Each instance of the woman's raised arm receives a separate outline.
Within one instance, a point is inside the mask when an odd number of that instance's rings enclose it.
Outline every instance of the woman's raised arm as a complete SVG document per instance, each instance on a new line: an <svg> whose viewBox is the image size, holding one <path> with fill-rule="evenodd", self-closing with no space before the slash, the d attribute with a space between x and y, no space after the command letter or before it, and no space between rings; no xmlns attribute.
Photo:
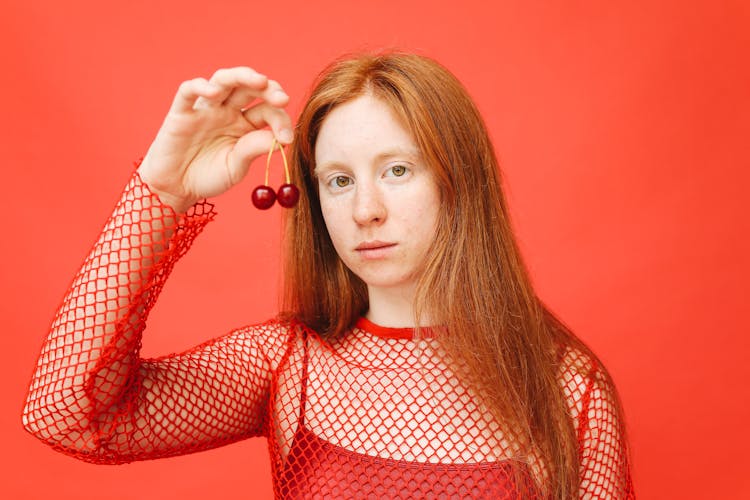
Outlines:
<svg viewBox="0 0 750 500"><path fill-rule="evenodd" d="M288 99L277 84L245 67L217 71L210 81L198 79L183 83L149 153L131 178L99 238L74 279L55 316L31 382L23 414L24 428L45 442L83 460L102 463L118 463L191 452L216 446L261 433L272 365L265 353L265 339L280 340L279 326L269 325L240 329L181 354L148 360L138 358L145 321L176 261L187 251L195 238L214 217L213 205L202 199L225 191L242 180L252 159L269 149L273 135L288 143L283 131L291 125L282 107ZM257 98L259 102L248 109L241 109ZM273 131L261 130L269 124Z"/></svg>

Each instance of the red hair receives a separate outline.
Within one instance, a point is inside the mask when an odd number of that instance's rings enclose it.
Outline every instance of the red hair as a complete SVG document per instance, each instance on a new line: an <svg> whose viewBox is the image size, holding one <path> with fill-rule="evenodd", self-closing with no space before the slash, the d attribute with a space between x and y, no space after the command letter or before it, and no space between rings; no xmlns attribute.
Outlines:
<svg viewBox="0 0 750 500"><path fill-rule="evenodd" d="M429 58L412 54L388 53L359 55L335 61L320 75L300 116L290 157L294 183L303 188L298 207L287 214L284 296L282 311L328 338L344 334L368 308L367 286L345 267L334 250L321 213L316 180L313 174L315 143L323 121L334 107L367 93L379 99L393 111L410 130L426 164L432 169L443 199L435 241L425 261L415 296L415 325L425 312L433 324L446 327L439 341L499 423L506 436L512 436L517 457L538 457L541 471L537 478L548 495L555 498L577 497L579 479L578 441L560 381L562 354L573 351L588 361L577 368L585 376L592 365L611 388L613 384L596 356L536 296L512 230L506 203L502 193L499 166L484 123L467 91L449 71ZM622 411L615 393L616 411Z"/></svg>

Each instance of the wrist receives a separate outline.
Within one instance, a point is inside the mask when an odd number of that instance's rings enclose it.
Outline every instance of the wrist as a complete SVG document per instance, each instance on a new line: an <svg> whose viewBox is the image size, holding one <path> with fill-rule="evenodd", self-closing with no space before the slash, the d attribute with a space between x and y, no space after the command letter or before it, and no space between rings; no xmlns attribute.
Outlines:
<svg viewBox="0 0 750 500"><path fill-rule="evenodd" d="M178 214L185 214L195 202L183 199L172 195L168 193L153 189L149 185L149 188L160 200L164 204L169 206Z"/></svg>
<svg viewBox="0 0 750 500"><path fill-rule="evenodd" d="M156 196L163 205L166 205L173 209L177 214L183 214L189 210L191 206L195 204L197 200L192 200L177 196L167 191L157 188L152 181L149 176L146 169L142 168L142 163L137 170L137 172L142 182L151 193Z"/></svg>

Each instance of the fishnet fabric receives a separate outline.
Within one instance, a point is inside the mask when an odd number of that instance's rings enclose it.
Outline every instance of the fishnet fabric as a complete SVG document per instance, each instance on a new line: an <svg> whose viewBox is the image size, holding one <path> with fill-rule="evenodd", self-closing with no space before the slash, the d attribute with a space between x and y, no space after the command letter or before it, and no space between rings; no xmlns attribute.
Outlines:
<svg viewBox="0 0 750 500"><path fill-rule="evenodd" d="M176 262L187 252L196 237L217 213L205 199L179 215L157 198L134 172L115 208L57 311L33 376L22 417L26 430L63 453L91 463L117 464L197 452L255 436L267 437L276 498L539 498L546 471L536 456L519 456L474 393L452 372L436 338L427 329L423 338L413 338L411 330L382 328L361 318L346 336L328 341L301 325L277 320L240 328L181 353L148 359L139 358L141 338L150 311ZM598 368L579 353L568 351L561 361L560 378L579 437L581 498L634 498L621 423L614 412L612 389L603 382Z"/></svg>

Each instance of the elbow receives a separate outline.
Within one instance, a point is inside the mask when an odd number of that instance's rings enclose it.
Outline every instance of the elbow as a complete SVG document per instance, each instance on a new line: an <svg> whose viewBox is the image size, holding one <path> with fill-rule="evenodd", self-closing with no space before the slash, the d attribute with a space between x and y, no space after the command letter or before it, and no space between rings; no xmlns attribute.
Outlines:
<svg viewBox="0 0 750 500"><path fill-rule="evenodd" d="M28 400L21 415L23 428L33 436L56 451L68 456L88 463L99 464L122 464L131 462L136 459L128 455L119 453L108 445L108 440L100 431L99 419L95 417L88 417L82 412L74 412L68 407L62 406L58 408L54 405L46 405L38 406Z"/></svg>
<svg viewBox="0 0 750 500"><path fill-rule="evenodd" d="M57 448L69 443L70 426L66 426L66 420L60 412L50 411L49 407L39 408L34 408L27 402L22 415L22 425L27 432L44 443Z"/></svg>
<svg viewBox="0 0 750 500"><path fill-rule="evenodd" d="M47 408L38 406L36 401L30 396L26 401L22 414L22 424L25 430L33 436L43 441L48 441L54 438L56 428L58 427L56 418Z"/></svg>
<svg viewBox="0 0 750 500"><path fill-rule="evenodd" d="M34 437L58 451L77 458L82 454L89 455L96 452L96 444L93 438L94 433L87 424L86 419L67 408L58 408L55 404L45 405L38 405L32 400L28 400L22 413L22 424L25 430Z"/></svg>

